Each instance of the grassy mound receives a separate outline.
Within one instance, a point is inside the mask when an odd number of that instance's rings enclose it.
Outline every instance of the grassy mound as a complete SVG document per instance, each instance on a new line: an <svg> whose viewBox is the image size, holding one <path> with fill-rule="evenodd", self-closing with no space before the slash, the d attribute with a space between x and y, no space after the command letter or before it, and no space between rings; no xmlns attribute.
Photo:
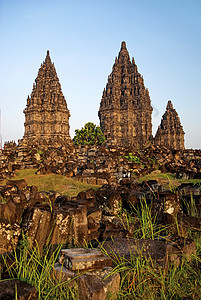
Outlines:
<svg viewBox="0 0 201 300"><path fill-rule="evenodd" d="M37 186L39 191L48 191L53 190L58 192L62 194L63 195L67 195L71 197L77 196L78 193L82 191L87 191L85 190L92 188L96 190L101 186L96 185L92 185L81 183L72 179L66 178L65 176L56 174L51 174L53 173L42 175L37 175L36 173L37 169L25 169L17 172L16 173L15 177L11 178L17 180L23 179L27 181L28 185L32 185ZM6 181L2 183L0 184L5 184Z"/></svg>

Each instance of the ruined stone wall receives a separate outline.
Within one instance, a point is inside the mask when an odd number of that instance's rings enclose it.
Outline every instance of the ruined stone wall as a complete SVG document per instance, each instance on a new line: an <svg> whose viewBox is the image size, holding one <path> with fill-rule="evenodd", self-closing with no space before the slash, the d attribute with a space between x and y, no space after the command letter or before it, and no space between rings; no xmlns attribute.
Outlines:
<svg viewBox="0 0 201 300"><path fill-rule="evenodd" d="M178 178L195 179L201 178L201 150L194 150L190 149L184 150L173 150L163 147L152 145L146 148L138 150L134 147L119 147L108 145L101 146L77 145L76 146L70 145L67 147L62 146L54 147L48 144L44 145L35 144L29 145L20 142L18 145L12 146L12 143L5 148L0 156L0 168L1 174L0 179L11 178L16 170L27 168L33 168L37 169L37 174L56 173L67 177L71 177L84 183L101 185L111 183L116 183L124 178L137 177L145 175L154 171L159 172L170 172L178 174Z"/></svg>

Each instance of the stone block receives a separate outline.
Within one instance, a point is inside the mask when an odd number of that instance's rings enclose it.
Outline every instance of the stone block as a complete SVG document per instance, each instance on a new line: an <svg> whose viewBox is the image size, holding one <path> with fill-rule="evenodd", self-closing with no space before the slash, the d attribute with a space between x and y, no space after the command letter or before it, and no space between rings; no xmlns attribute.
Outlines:
<svg viewBox="0 0 201 300"><path fill-rule="evenodd" d="M3 197L5 198L13 194L16 194L18 189L17 188L16 186L5 186L1 188L0 191L0 192L2 196Z"/></svg>
<svg viewBox="0 0 201 300"><path fill-rule="evenodd" d="M69 284L71 287L74 283L74 280L73 280L76 276L76 272L71 271L67 269L62 265L60 263L56 263L53 270L55 278L61 282L68 281L70 281Z"/></svg>
<svg viewBox="0 0 201 300"><path fill-rule="evenodd" d="M73 230L72 227L72 219L71 215L67 210L67 212L61 209L57 209L59 210L54 211L54 220L55 218L54 224L54 228L52 233L51 244L54 245L62 244L65 245L68 243L72 243Z"/></svg>
<svg viewBox="0 0 201 300"><path fill-rule="evenodd" d="M75 199L71 199L73 198L70 199L80 204L81 205L85 206L87 208L93 207L95 203L95 199L93 198L77 199L77 196Z"/></svg>
<svg viewBox="0 0 201 300"><path fill-rule="evenodd" d="M83 201L81 200L75 201L70 200L65 196L61 196L56 199L53 210L53 220L52 222L55 227L53 230L52 244L53 243L60 240L60 243L62 243L84 244L88 241L88 228L87 213L87 209L85 205L80 205L79 201Z"/></svg>
<svg viewBox="0 0 201 300"><path fill-rule="evenodd" d="M86 199L91 199L95 197L95 190L93 189L88 189L86 192Z"/></svg>
<svg viewBox="0 0 201 300"><path fill-rule="evenodd" d="M108 180L103 178L97 178L97 185L101 185L102 186L108 183Z"/></svg>
<svg viewBox="0 0 201 300"><path fill-rule="evenodd" d="M42 206L42 205L37 207L37 206L30 210L26 211L25 215L24 216L23 224L26 232L28 236L29 244L30 242L30 247L37 246L38 246L41 251L42 249L45 244L46 240L50 233L51 229L51 213L47 206Z"/></svg>
<svg viewBox="0 0 201 300"><path fill-rule="evenodd" d="M18 238L19 238L21 232L20 225L16 223L7 221L5 220L1 220L0 223L0 254L2 254L6 252L10 252L14 250L16 247L18 242Z"/></svg>
<svg viewBox="0 0 201 300"><path fill-rule="evenodd" d="M114 299L116 298L119 291L120 280L120 276L117 272L111 275L108 275L112 272L112 268L108 267L100 271L90 272L87 273L80 276L79 276L78 280L79 296L79 300L105 300L108 295L109 295Z"/></svg>
<svg viewBox="0 0 201 300"><path fill-rule="evenodd" d="M95 185L97 184L97 180L96 177L88 177L87 182L88 184Z"/></svg>
<svg viewBox="0 0 201 300"><path fill-rule="evenodd" d="M182 256L183 257L187 259L187 261L190 261L193 255L196 255L196 245L194 241L190 239L185 239L181 238L181 240L176 241L178 242L168 244L167 246L167 250L168 260L174 264L177 268L180 264Z"/></svg>
<svg viewBox="0 0 201 300"><path fill-rule="evenodd" d="M160 199L162 199L164 203L164 212L169 214L175 216L177 215L180 209L180 202L179 195L176 194L168 191L164 191L159 194Z"/></svg>
<svg viewBox="0 0 201 300"><path fill-rule="evenodd" d="M73 238L74 244L80 244L88 242L88 228L87 213L87 209L86 207L82 205L78 205L75 209L71 211L72 215L73 225Z"/></svg>
<svg viewBox="0 0 201 300"><path fill-rule="evenodd" d="M94 239L98 239L98 238L100 234L100 225L102 217L102 210L100 210L96 208L92 208L90 209L89 209L87 214L88 224L88 239L90 240Z"/></svg>
<svg viewBox="0 0 201 300"><path fill-rule="evenodd" d="M74 248L76 249L65 249L61 250L59 259L59 263L71 271L79 271L79 272L83 270L93 270L102 269L102 268L107 266L111 266L112 261L111 258L103 254L100 250L96 249L95 249Z"/></svg>
<svg viewBox="0 0 201 300"><path fill-rule="evenodd" d="M7 220L11 222L14 222L16 219L16 205L10 200L6 203L0 203L0 220Z"/></svg>
<svg viewBox="0 0 201 300"><path fill-rule="evenodd" d="M142 255L142 257L149 258L150 258L159 265L164 266L165 266L167 259L167 247L165 242L163 241L144 239L133 239L117 238L112 239L114 240L104 242L100 248L102 248L106 250L108 254L112 256L114 254L118 257L124 257L129 260L131 257L131 255L135 257Z"/></svg>
<svg viewBox="0 0 201 300"><path fill-rule="evenodd" d="M109 216L103 215L102 219L102 223L101 226L103 231L102 232L100 236L103 239L101 240L105 239L113 237L114 238L118 238L116 237L122 238L126 238L129 233L128 232L125 228L125 226L118 217L114 216Z"/></svg>
<svg viewBox="0 0 201 300"><path fill-rule="evenodd" d="M27 182L23 179L19 180L8 180L6 184L6 185L10 187L14 187L14 186L18 188L19 189L23 189L27 187Z"/></svg>
<svg viewBox="0 0 201 300"><path fill-rule="evenodd" d="M16 299L23 300L37 300L38 298L36 288L25 282L23 282L17 279L9 279L11 280L0 281L0 300Z"/></svg>
<svg viewBox="0 0 201 300"><path fill-rule="evenodd" d="M117 192L116 191L114 192L109 196L108 201L108 205L111 211L114 215L116 215L120 212L122 205L122 199L121 195Z"/></svg>

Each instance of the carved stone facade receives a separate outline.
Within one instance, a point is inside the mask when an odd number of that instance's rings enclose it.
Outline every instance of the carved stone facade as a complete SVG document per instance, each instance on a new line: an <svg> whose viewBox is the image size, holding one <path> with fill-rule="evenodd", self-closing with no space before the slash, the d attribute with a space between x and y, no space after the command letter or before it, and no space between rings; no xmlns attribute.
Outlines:
<svg viewBox="0 0 201 300"><path fill-rule="evenodd" d="M133 146L131 147L145 146L149 140L153 141L152 132L152 123L151 119L152 111L151 101L149 95L148 89L145 88L143 77L138 71L133 57L131 62L126 46L126 42L122 42L121 48L114 64L101 100L99 112L100 125L108 144L124 147ZM47 55L38 72L31 95L27 99L27 105L24 111L25 115L25 131L24 136L21 142L27 144L49 145L53 146L73 144L69 134L69 121L70 113L68 109L54 65L51 61L48 50ZM161 124L158 129L154 141L156 145L164 146L170 149L184 149L184 132L177 113L173 108L169 100L166 111L162 118Z"/></svg>
<svg viewBox="0 0 201 300"><path fill-rule="evenodd" d="M159 127L158 128L155 138L155 144L160 146L164 146L170 149L184 149L184 131L182 126L181 125L180 120L176 111L173 107L173 106L170 100L168 102L165 113L162 117L161 123Z"/></svg>
<svg viewBox="0 0 201 300"><path fill-rule="evenodd" d="M37 141L54 144L54 142L65 143L70 143L71 139L69 133L69 121L70 113L67 107L67 104L61 89L61 87L54 65L51 61L49 51L47 51L47 55L44 61L39 70L37 77L33 86L33 90L30 97L28 95L27 101L27 105L24 111L25 115L25 131L23 141L30 143Z"/></svg>
<svg viewBox="0 0 201 300"><path fill-rule="evenodd" d="M138 71L138 70L133 57L131 62L126 46L126 42L122 42L121 49L118 56L115 60L112 71L108 78L108 82L105 89L104 89L99 111L100 125L103 132L108 142L117 145L126 146L130 145L135 146L139 145L140 146L145 145L148 140L152 137L152 123L151 119L152 109L149 93L145 87L143 77Z"/></svg>

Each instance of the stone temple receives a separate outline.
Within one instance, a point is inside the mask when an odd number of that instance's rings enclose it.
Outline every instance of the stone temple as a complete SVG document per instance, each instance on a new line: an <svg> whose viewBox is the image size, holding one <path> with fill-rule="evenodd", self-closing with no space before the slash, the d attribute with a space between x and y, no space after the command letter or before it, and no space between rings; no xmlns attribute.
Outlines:
<svg viewBox="0 0 201 300"><path fill-rule="evenodd" d="M154 139L152 135L152 119L151 121L152 109L151 102L148 90L144 85L143 76L140 74L133 58L131 62L126 46L126 42L122 42L120 51L115 61L111 74L109 75L107 85L103 92L99 110L100 126L106 138L107 143L111 145L125 147L130 146L135 148L146 146L151 140L155 145L175 149L184 149L184 132L177 113L173 108L171 101L168 102L167 108ZM69 123L70 113L68 109L54 65L51 61L48 50L46 57L38 72L31 95L27 99L27 104L24 110L25 116L25 130L23 139L21 141L26 144L38 144L43 145L58 146L62 145L67 146L72 143L69 132Z"/></svg>
<svg viewBox="0 0 201 300"><path fill-rule="evenodd" d="M37 77L33 85L33 89L30 98L28 95L26 108L24 109L25 119L25 131L23 141L26 141L32 143L35 141L43 143L53 144L56 142L62 144L70 143L71 139L69 133L69 121L70 113L67 107L67 104L61 89L61 87L54 65L51 61L48 50L45 60L39 69Z"/></svg>
<svg viewBox="0 0 201 300"><path fill-rule="evenodd" d="M170 100L168 102L165 113L162 117L161 123L156 133L155 138L155 144L160 146L164 146L170 149L174 149L183 150L184 148L184 131L182 126L181 125L180 120L176 111L173 107L173 106Z"/></svg>
<svg viewBox="0 0 201 300"><path fill-rule="evenodd" d="M143 78L140 74L133 58L131 62L126 46L126 44L123 40L118 57L115 60L112 71L108 78L108 81L105 89L104 89L99 111L100 125L107 141L115 145L124 146L144 146L152 137L152 120L151 122L152 108L148 89L145 88Z"/></svg>

